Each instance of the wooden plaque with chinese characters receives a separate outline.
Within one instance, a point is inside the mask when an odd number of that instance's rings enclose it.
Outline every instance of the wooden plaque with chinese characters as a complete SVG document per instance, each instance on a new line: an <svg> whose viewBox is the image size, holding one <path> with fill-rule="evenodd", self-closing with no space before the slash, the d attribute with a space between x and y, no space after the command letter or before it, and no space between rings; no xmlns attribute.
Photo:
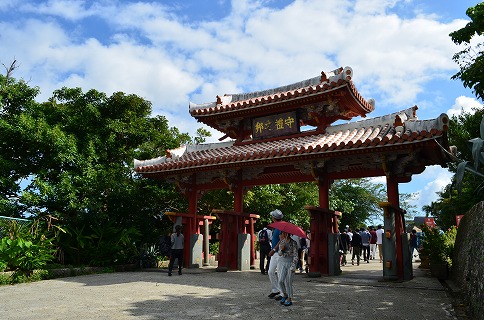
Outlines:
<svg viewBox="0 0 484 320"><path fill-rule="evenodd" d="M294 134L299 133L299 121L297 120L297 116L296 111L262 117L252 119L252 135L253 139L261 139L274 137Z"/></svg>

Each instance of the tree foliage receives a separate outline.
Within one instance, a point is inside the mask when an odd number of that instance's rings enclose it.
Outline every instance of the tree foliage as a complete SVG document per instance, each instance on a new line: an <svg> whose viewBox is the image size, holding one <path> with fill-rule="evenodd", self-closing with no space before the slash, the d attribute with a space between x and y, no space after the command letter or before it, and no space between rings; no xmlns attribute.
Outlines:
<svg viewBox="0 0 484 320"><path fill-rule="evenodd" d="M277 208L283 212L284 216L284 220L289 221L300 226L305 229L309 229L310 214L304 209L304 205L318 205L318 194L316 185L313 183L292 183L290 184L282 184L259 186L253 188L244 196L245 208L247 211L259 214L261 218L258 222L259 228L264 224L271 223L272 219L269 213Z"/></svg>
<svg viewBox="0 0 484 320"><path fill-rule="evenodd" d="M310 217L308 212L304 208L305 205L319 206L319 195L318 188L316 183L293 183L295 184L273 185L261 186L255 187L248 192L244 198L245 204L245 208L250 212L258 213L261 217L258 223L258 227L262 227L263 223L271 223L271 218L269 212L277 208L283 212L286 220L308 229L310 224ZM373 182L369 179L349 179L335 181L331 184L329 197L331 210L340 211L342 215L340 222L341 226L349 225L354 228L364 226L371 224L376 220L381 220L383 211L379 206L380 202L386 201L387 197L385 189L383 184ZM404 199L408 198L407 194L403 194Z"/></svg>
<svg viewBox="0 0 484 320"><path fill-rule="evenodd" d="M484 1L475 6L467 9L466 14L471 20L466 26L450 34L453 42L460 45L464 44L465 48L454 55L453 60L459 65L460 69L451 79L460 79L463 83L465 87L472 89L474 93L479 99L484 100L484 74L482 71L484 67L483 43L479 41L476 45L472 43L472 39L483 34L484 30Z"/></svg>
<svg viewBox="0 0 484 320"><path fill-rule="evenodd" d="M464 112L460 115L451 117L448 134L450 145L456 146L457 153L455 161L449 165L449 170L455 174L453 182L445 187L442 191L438 193L439 198L429 205L422 207L426 214L437 218L437 224L446 230L456 223L455 216L466 212L475 204L484 200L484 194L481 190L482 180L477 174L479 167L482 163L482 139L484 139L484 124L483 120L484 110L479 107L470 112ZM472 43L476 36L481 36L484 31L484 2L470 8L465 12L471 20L466 26L450 34L454 43L466 45L464 49L454 55L453 59L459 66L461 70L451 78L461 80L465 87L471 88L476 96L483 101L484 96L483 77L484 62L482 42ZM474 159L473 163L468 159Z"/></svg>
<svg viewBox="0 0 484 320"><path fill-rule="evenodd" d="M199 130L195 139L175 128L169 128L167 119L161 116L151 117L151 103L135 95L129 95L119 92L109 96L95 90L84 92L79 88L64 88L55 91L50 99L43 103L35 102L39 88L31 88L24 81L11 78L11 67L6 76L0 75L0 182L0 215L19 217L26 215L32 218L48 217L63 227L64 233L56 234L56 242L63 250L66 263L103 265L124 262L135 254L141 243L157 244L161 231L162 212L176 210L184 206L185 200L171 185L139 177L132 170L132 159L153 158L164 154L165 150L175 148L185 143L203 142L208 132ZM24 180L24 186L19 185Z"/></svg>
<svg viewBox="0 0 484 320"><path fill-rule="evenodd" d="M423 208L427 215L435 217L438 225L445 229L449 228L456 223L455 216L466 212L477 203L484 200L484 192L482 192L482 178L469 171L462 170L458 191L455 187L456 180L444 187L442 191L438 193L438 199ZM449 164L449 170L454 173L458 172L460 163L464 163L473 170L473 164L459 159L473 159L472 144L470 141L472 138L480 135L482 119L484 114L484 109L475 109L473 113L465 112L457 116L453 116L449 124L449 144L456 146L457 153L455 161Z"/></svg>
<svg viewBox="0 0 484 320"><path fill-rule="evenodd" d="M330 207L334 210L342 212L341 225L348 225L353 228L361 227L366 225L382 216L382 210L379 206L380 202L386 201L386 192L383 184L371 182L371 179L350 179L348 180L339 180L334 182L330 190Z"/></svg>
<svg viewBox="0 0 484 320"><path fill-rule="evenodd" d="M28 178L32 173L40 170L49 160L43 155L51 152L54 146L40 137L45 136L52 139L58 133L47 125L43 119L36 119L30 111L38 105L34 100L39 92L39 88L32 88L23 80L18 81L10 76L16 67L14 62L8 67L6 76L0 74L0 198L0 212L7 213L6 215L14 217L20 217L25 207L18 200L20 196L20 183ZM40 148L46 152L39 152Z"/></svg>

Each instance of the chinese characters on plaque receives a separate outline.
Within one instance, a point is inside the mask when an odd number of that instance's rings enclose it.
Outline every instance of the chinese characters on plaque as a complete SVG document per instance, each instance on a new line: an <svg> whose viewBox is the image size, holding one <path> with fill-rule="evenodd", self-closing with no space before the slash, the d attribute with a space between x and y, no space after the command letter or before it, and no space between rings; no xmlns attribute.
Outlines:
<svg viewBox="0 0 484 320"><path fill-rule="evenodd" d="M297 120L296 111L279 114L257 118L252 119L252 135L254 139L260 139L273 137L285 135L294 134L299 132L299 124Z"/></svg>

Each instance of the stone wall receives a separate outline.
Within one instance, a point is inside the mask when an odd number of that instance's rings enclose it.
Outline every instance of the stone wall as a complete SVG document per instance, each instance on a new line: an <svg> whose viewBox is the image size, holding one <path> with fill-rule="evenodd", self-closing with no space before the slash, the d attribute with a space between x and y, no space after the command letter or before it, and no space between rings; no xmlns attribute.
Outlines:
<svg viewBox="0 0 484 320"><path fill-rule="evenodd" d="M455 283L460 287L468 306L472 319L484 319L484 218L484 201L477 204L466 213L460 223L455 244L455 249L452 268L452 277Z"/></svg>

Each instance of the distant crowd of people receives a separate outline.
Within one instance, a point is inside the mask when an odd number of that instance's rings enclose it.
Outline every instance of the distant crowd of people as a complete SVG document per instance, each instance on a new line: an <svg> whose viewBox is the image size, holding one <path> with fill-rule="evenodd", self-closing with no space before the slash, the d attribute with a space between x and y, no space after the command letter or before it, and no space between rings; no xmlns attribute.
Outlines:
<svg viewBox="0 0 484 320"><path fill-rule="evenodd" d="M384 231L381 225L376 228L372 226L364 228L353 230L348 225L339 234L339 250L341 258L340 261L341 266L347 266L347 259L346 254L351 253L351 262L353 266L355 262L358 266L362 257L364 262L370 263L370 260L376 260L377 256L377 248L378 250L378 256L380 264L383 260L382 244Z"/></svg>

